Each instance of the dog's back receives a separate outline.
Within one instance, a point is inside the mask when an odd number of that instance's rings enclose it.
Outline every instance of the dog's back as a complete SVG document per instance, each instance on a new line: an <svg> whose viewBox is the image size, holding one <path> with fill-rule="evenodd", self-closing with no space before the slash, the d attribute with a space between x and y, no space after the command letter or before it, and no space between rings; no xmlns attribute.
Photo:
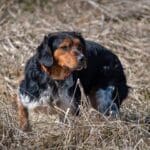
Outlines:
<svg viewBox="0 0 150 150"><path fill-rule="evenodd" d="M105 95L109 95L110 94L111 101L113 100L118 107L119 108L125 98L127 97L128 93L128 87L126 82L126 78L124 72L123 67L118 57L109 50L106 48L92 41L86 41L86 46L87 54L86 52L87 62L87 68L78 72L78 75L84 88L86 94L89 95L93 94L93 90L95 92L99 90L99 88L103 90L99 93L106 93L104 94L100 94L100 99L104 99L99 103L102 103L102 101L107 101L107 96L103 96Z"/></svg>

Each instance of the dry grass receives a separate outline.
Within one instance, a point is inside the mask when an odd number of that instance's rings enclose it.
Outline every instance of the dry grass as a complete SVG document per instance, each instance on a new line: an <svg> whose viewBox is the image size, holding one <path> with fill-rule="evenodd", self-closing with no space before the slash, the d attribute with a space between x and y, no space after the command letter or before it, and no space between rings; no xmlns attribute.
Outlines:
<svg viewBox="0 0 150 150"><path fill-rule="evenodd" d="M53 0L48 2L48 0L27 0L23 2L15 0L0 0L0 7L0 88L0 149L86 149L105 149L110 150L125 149L150 150L150 66L150 20L150 0L85 0ZM17 90L18 82L27 59L31 56L42 39L44 34L55 31L60 31L63 30L73 30L81 31L84 37L96 41L113 50L119 57L124 66L127 77L128 84L132 87L129 96L122 106L120 117L114 120L102 116L92 109L81 106L81 116L77 118L69 117L71 124L61 124L57 122L57 117L43 114L38 115L31 112L31 122L33 131L29 133L23 133L18 127L16 113L16 108L13 104Z"/></svg>

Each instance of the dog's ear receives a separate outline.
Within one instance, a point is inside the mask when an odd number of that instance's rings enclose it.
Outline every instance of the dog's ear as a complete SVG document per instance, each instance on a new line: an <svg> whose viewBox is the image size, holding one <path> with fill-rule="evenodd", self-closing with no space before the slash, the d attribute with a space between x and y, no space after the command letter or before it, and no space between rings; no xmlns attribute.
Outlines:
<svg viewBox="0 0 150 150"><path fill-rule="evenodd" d="M70 33L70 34L78 38L83 38L81 32L73 31L71 32Z"/></svg>
<svg viewBox="0 0 150 150"><path fill-rule="evenodd" d="M77 37L80 41L82 45L80 46L82 46L84 55L87 56L86 45L86 43L81 33L79 32L72 32L73 36Z"/></svg>
<svg viewBox="0 0 150 150"><path fill-rule="evenodd" d="M81 33L79 32L72 32L72 33L75 37L79 38L85 48L85 41Z"/></svg>
<svg viewBox="0 0 150 150"><path fill-rule="evenodd" d="M49 39L46 35L44 38L44 39L39 47L37 48L38 58L39 63L43 65L48 67L52 66L53 62L53 58L50 46L49 45Z"/></svg>

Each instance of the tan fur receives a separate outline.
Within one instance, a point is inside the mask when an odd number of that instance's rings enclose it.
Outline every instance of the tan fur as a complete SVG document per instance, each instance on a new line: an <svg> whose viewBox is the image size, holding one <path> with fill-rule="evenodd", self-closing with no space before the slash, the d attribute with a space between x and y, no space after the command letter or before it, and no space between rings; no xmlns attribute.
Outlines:
<svg viewBox="0 0 150 150"><path fill-rule="evenodd" d="M71 74L72 70L76 69L78 66L78 59L77 61L78 52L77 52L73 49L77 49L79 44L80 44L80 40L78 39L74 39L72 42L70 39L66 39L59 45L58 49L55 50L54 54L54 58L55 62L52 67L49 68L43 65L41 65L42 70L48 74L55 80L63 80ZM64 47L67 47L67 50L63 50Z"/></svg>
<svg viewBox="0 0 150 150"><path fill-rule="evenodd" d="M30 130L28 116L28 112L27 108L24 107L22 103L18 100L18 110L19 120L19 124L20 128L24 131L29 131Z"/></svg>
<svg viewBox="0 0 150 150"><path fill-rule="evenodd" d="M55 65L50 68L46 67L43 65L41 65L41 69L45 72L55 80L63 80L72 73L71 72L70 70L66 68L62 68L61 66L57 65Z"/></svg>
<svg viewBox="0 0 150 150"><path fill-rule="evenodd" d="M55 49L54 57L56 60L59 66L60 65L62 67L68 67L70 69L74 69L78 67L77 54L71 50L69 50L65 52L60 48L56 50Z"/></svg>

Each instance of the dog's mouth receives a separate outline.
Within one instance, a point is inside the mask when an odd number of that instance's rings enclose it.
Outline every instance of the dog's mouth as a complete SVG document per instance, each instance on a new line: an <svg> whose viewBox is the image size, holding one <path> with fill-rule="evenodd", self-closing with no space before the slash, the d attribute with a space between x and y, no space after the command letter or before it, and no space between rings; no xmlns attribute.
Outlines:
<svg viewBox="0 0 150 150"><path fill-rule="evenodd" d="M53 70L51 76L53 79L58 80L64 80L68 78L74 71L81 71L81 70L86 68L87 66L86 60L85 62L81 63L78 64L78 66L72 67L70 67L66 65L61 65L63 66L58 65L56 68L57 68L56 71L55 73L55 68L52 69Z"/></svg>
<svg viewBox="0 0 150 150"><path fill-rule="evenodd" d="M86 69L87 65L85 63L84 65L80 65L73 70L75 70L79 71L83 69Z"/></svg>
<svg viewBox="0 0 150 150"><path fill-rule="evenodd" d="M87 62L85 61L81 63L80 63L76 66L75 67L71 67L64 65L61 67L67 70L70 70L70 72L76 71L80 71L80 70L88 68L87 67Z"/></svg>
<svg viewBox="0 0 150 150"><path fill-rule="evenodd" d="M65 79L69 77L74 71L79 71L83 69L83 66L79 66L75 68L71 68L64 66L63 67L64 71L65 69L64 78L62 79Z"/></svg>
<svg viewBox="0 0 150 150"><path fill-rule="evenodd" d="M85 62L78 64L78 66L74 67L71 68L65 65L62 66L56 65L50 68L48 67L46 67L42 65L41 67L44 72L45 72L55 80L63 80L67 78L75 71L79 71L86 68L87 67L87 63Z"/></svg>
<svg viewBox="0 0 150 150"><path fill-rule="evenodd" d="M76 67L72 68L66 66L62 66L65 70L69 70L67 72L68 77L72 72L77 71L81 71L82 69L86 69L87 68L87 64L85 62L84 64L80 64Z"/></svg>

